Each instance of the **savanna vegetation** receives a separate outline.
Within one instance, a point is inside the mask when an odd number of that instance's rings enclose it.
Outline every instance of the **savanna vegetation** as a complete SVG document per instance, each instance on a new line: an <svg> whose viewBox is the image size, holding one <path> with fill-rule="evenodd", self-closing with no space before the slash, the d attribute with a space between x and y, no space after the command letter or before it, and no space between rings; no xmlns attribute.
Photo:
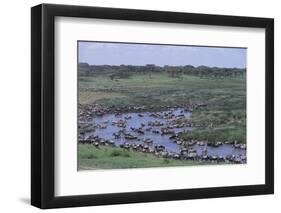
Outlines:
<svg viewBox="0 0 281 213"><path fill-rule="evenodd" d="M107 65L101 66L92 66L84 63L79 65L79 99L80 109L87 105L96 104L105 107L111 107L120 108L125 107L144 106L151 109L156 109L162 106L174 106L180 104L204 104L204 107L194 108L190 119L192 126L192 131L180 132L179 137L190 140L206 140L210 142L225 141L235 141L239 143L246 143L246 70L234 68L233 69L201 66L197 67L189 66L167 66L161 67L153 65L139 66L111 66ZM162 166L173 165L192 164L189 161L169 160L160 159L154 156L121 150L120 148L110 148L110 147L98 149L88 145L79 145L79 161L81 168L120 168Z"/></svg>

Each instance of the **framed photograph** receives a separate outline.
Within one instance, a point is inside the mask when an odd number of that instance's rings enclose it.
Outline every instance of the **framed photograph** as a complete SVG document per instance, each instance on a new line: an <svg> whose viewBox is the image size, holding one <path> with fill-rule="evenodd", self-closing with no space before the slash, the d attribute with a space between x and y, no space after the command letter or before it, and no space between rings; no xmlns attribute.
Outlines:
<svg viewBox="0 0 281 213"><path fill-rule="evenodd" d="M243 17L202 14L92 7L42 4L31 8L31 59L32 130L31 151L31 204L40 208L51 208L145 202L267 194L273 194L274 188L274 20L269 18Z"/></svg>

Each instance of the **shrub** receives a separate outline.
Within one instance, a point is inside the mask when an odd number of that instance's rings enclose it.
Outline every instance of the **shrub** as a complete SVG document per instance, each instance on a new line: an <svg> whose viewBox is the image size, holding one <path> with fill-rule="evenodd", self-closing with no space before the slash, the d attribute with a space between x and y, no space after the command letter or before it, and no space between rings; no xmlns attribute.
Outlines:
<svg viewBox="0 0 281 213"><path fill-rule="evenodd" d="M119 156L124 157L131 157L129 152L128 151L120 150L113 150L110 154L111 157L115 157Z"/></svg>
<svg viewBox="0 0 281 213"><path fill-rule="evenodd" d="M87 158L87 159L91 159L98 158L92 153L88 155Z"/></svg>
<svg viewBox="0 0 281 213"><path fill-rule="evenodd" d="M121 151L119 150L113 150L110 154L111 157L114 157L121 156Z"/></svg>
<svg viewBox="0 0 281 213"><path fill-rule="evenodd" d="M163 162L163 164L169 164L170 162L170 160L168 159L164 159Z"/></svg>

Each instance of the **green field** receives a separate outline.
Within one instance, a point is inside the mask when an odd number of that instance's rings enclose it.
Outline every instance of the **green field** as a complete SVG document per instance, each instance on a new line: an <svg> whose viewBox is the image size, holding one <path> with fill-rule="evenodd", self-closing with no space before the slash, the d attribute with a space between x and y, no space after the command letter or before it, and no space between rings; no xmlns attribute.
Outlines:
<svg viewBox="0 0 281 213"><path fill-rule="evenodd" d="M78 150L79 150L78 154L79 164L79 170L100 169L107 169L138 168L158 167L179 166L184 166L201 165L206 163L201 162L197 161L185 160L180 160L166 159L149 154L131 151L124 150L120 148L114 147L106 147L96 148L91 145L83 145L79 144Z"/></svg>

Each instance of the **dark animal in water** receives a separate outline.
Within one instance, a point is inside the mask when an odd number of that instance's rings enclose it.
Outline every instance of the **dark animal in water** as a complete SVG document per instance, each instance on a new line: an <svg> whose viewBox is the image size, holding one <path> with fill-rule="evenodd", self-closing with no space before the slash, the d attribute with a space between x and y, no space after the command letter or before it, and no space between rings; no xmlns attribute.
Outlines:
<svg viewBox="0 0 281 213"><path fill-rule="evenodd" d="M163 152L165 150L165 146L161 145L155 145L154 148L156 152Z"/></svg>
<svg viewBox="0 0 281 213"><path fill-rule="evenodd" d="M144 139L143 138L143 142L147 144L152 144L153 142L153 140L148 138Z"/></svg>
<svg viewBox="0 0 281 213"><path fill-rule="evenodd" d="M125 139L134 140L132 139L137 139L137 137L133 135L129 134L125 134Z"/></svg>
<svg viewBox="0 0 281 213"><path fill-rule="evenodd" d="M118 131L117 133L113 133L113 136L116 138L120 138L121 136L121 135Z"/></svg>
<svg viewBox="0 0 281 213"><path fill-rule="evenodd" d="M175 132L174 131L167 128L161 128L161 133L162 135L169 134L175 134Z"/></svg>
<svg viewBox="0 0 281 213"><path fill-rule="evenodd" d="M170 135L169 139L176 139L178 136L175 134L171 136Z"/></svg>
<svg viewBox="0 0 281 213"><path fill-rule="evenodd" d="M131 116L125 116L124 118L127 120L131 119L133 117Z"/></svg>

